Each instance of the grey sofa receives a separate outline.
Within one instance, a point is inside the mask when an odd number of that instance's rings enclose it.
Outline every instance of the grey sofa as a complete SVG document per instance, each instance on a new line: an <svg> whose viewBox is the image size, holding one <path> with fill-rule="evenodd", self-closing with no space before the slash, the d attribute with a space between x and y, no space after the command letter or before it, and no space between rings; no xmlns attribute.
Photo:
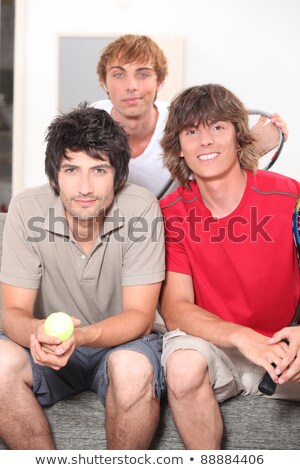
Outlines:
<svg viewBox="0 0 300 470"><path fill-rule="evenodd" d="M282 449L300 449L299 435L300 431L300 403L281 400L273 400L263 397L245 397L239 396L221 404L221 410L224 422L224 433L222 449L238 450ZM96 395L90 392L84 392L50 406L45 410L49 420L57 448L62 450L69 449L94 450L106 449L104 410ZM175 450L185 449L176 429L166 399L162 402L160 423L150 449ZM5 214L0 214L0 261L1 259L2 233L5 220ZM0 439L0 449L6 449L5 445ZM1 295L0 297L0 313L1 311Z"/></svg>

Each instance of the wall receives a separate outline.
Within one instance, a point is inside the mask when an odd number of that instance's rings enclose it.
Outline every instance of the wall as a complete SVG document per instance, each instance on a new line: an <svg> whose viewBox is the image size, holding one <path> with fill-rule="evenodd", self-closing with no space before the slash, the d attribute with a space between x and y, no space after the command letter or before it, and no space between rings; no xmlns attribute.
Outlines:
<svg viewBox="0 0 300 470"><path fill-rule="evenodd" d="M14 191L44 182L44 133L53 116L57 114L59 92L58 87L59 70L58 39L60 35L113 36L126 33L148 34L154 38L174 36L184 37L185 48L183 86L212 82L222 83L236 93L248 107L260 108L270 111L277 111L288 121L290 136L281 157L274 170L300 179L300 157L297 146L300 71L299 56L300 32L299 24L300 12L300 2L296 0L174 0L63 0L17 0L15 83L14 146ZM82 101L87 97L82 89ZM95 69L85 71L94 75ZM80 56L78 62L81 67Z"/></svg>

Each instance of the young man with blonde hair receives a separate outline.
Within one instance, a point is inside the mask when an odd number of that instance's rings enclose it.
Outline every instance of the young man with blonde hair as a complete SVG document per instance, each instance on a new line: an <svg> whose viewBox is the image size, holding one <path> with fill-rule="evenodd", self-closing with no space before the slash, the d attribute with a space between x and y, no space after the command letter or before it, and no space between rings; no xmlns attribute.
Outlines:
<svg viewBox="0 0 300 470"><path fill-rule="evenodd" d="M171 104L162 145L165 164L180 185L175 191L160 201L166 228L166 278L161 297L161 312L169 332L165 335L162 359L166 374L169 401L176 425L186 447L190 449L218 449L221 445L223 426L218 403L238 394L259 394L258 385L266 370L278 385L274 398L300 399L300 327L288 327L295 313L300 298L300 280L298 262L291 229L292 214L300 189L299 181L271 172L257 170L258 158L253 135L249 129L247 113L241 101L223 86L210 84L188 88L177 96ZM289 344L282 342L282 338L288 338Z"/></svg>
<svg viewBox="0 0 300 470"><path fill-rule="evenodd" d="M120 37L108 44L102 53L97 66L97 71L100 84L108 94L108 100L103 100L93 103L94 107L105 109L118 122L122 125L128 136L132 156L129 167L129 174L128 181L145 187L159 197L163 188L171 178L167 168L163 167L162 152L160 144L168 112L168 102L157 101L157 94L163 86L168 70L166 57L160 47L149 36L128 34Z"/></svg>

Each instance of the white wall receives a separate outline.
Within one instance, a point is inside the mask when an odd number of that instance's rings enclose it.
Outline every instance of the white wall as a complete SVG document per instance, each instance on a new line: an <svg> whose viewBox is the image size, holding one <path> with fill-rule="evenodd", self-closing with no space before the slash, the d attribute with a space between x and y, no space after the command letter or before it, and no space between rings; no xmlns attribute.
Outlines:
<svg viewBox="0 0 300 470"><path fill-rule="evenodd" d="M15 80L14 157L14 193L24 188L44 182L44 132L57 111L58 95L58 36L63 35L116 35L128 33L147 34L155 38L159 36L183 36L185 40L184 73L183 86L212 82L224 84L239 96L247 106L278 112L287 120L290 134L282 155L273 170L300 179L300 156L297 147L300 74L300 0L108 0L16 0L17 11ZM95 69L85 71L94 75ZM86 98L82 89L82 101Z"/></svg>

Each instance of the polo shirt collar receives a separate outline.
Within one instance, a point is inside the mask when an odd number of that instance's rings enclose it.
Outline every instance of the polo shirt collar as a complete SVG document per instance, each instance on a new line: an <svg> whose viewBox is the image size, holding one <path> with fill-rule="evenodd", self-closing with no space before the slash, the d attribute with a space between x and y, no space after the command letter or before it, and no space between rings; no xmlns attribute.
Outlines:
<svg viewBox="0 0 300 470"><path fill-rule="evenodd" d="M117 202L116 197L114 197L114 199L113 203L105 216L103 229L102 232L105 235L123 226L124 226L125 218L120 209Z"/></svg>
<svg viewBox="0 0 300 470"><path fill-rule="evenodd" d="M70 232L68 222L65 215L65 210L60 198L60 197L53 194L53 198L49 206L45 220L44 225L45 230L57 234L64 236L70 236Z"/></svg>

